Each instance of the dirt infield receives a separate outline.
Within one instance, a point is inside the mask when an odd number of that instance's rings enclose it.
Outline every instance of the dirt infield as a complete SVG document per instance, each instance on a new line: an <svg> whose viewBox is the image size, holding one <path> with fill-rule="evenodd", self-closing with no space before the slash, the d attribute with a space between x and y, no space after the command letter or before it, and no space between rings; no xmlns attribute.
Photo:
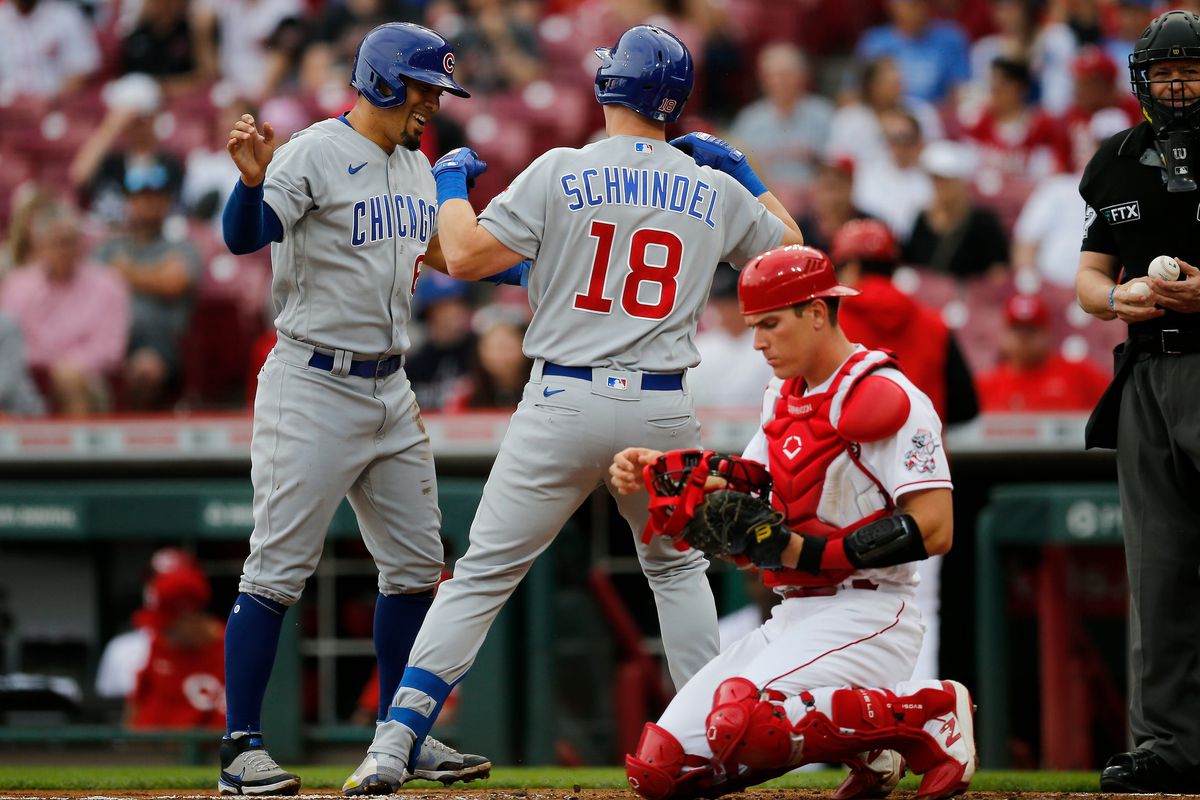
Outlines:
<svg viewBox="0 0 1200 800"><path fill-rule="evenodd" d="M400 792L398 796L406 800L640 800L633 792L624 790L584 790L577 792L526 790L492 790L475 789L417 790ZM150 797L159 800L208 800L221 796L215 791L208 793L181 793L177 791L144 790L97 792L82 790L45 792L27 791L0 791L0 800L143 800ZM963 796L963 800L1103 800L1127 800L1132 797L1147 797L1147 795L1125 795L1090 793L980 792L971 792ZM832 791L801 789L759 789L727 796L749 800L829 800ZM309 800L344 800L344 795L323 790L303 791L299 797ZM898 791L891 795L892 800L912 800L914 792ZM1171 795L1171 797L1187 797L1187 795Z"/></svg>

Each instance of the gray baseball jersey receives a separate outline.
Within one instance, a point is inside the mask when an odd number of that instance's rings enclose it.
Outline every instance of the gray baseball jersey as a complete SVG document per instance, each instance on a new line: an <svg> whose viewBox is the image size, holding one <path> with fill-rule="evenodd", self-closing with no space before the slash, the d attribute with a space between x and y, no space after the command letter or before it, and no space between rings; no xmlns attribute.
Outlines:
<svg viewBox="0 0 1200 800"><path fill-rule="evenodd" d="M273 291L279 340L259 374L251 452L255 523L239 589L288 604L296 601L318 561L332 514L347 495L380 573L379 589L386 594L426 591L437 584L443 560L433 458L414 395L403 369L377 378L346 374L353 362L404 352L409 344L407 325L415 281L429 241L436 231L436 188L425 155L398 147L390 156L339 118L310 125L277 150L266 174L264 199L282 221L284 236L272 246ZM331 369L310 364L315 353L333 357Z"/></svg>
<svg viewBox="0 0 1200 800"><path fill-rule="evenodd" d="M535 358L533 372L503 440L470 532L470 543L450 580L442 584L415 642L388 721L378 725L371 750L407 759L420 729L432 724L439 706L426 676L432 674L449 686L469 670L493 620L526 572L588 495L608 482L607 469L617 451L633 444L664 450L699 447L699 426L681 371L699 361L692 339L719 260L741 262L780 243L786 226L734 180L695 161L663 141L621 135L580 149L554 149L534 162L481 214L480 223L510 249L535 260L529 287L534 316L525 341L525 353ZM670 672L679 688L719 651L715 605L705 573L709 563L698 550L677 551L663 536L640 542L649 514L646 494L613 495L634 539L639 561L653 591Z"/></svg>
<svg viewBox="0 0 1200 800"><path fill-rule="evenodd" d="M436 232L436 187L425 154L397 147L390 156L339 118L321 121L298 133L278 149L266 175L264 198L281 220L286 233L282 241L272 245L273 278L272 287L277 329L294 339L363 354L397 354L409 348L407 328L417 273L430 239Z"/></svg>
<svg viewBox="0 0 1200 800"><path fill-rule="evenodd" d="M486 208L479 222L508 247L535 262L529 281L529 296L534 315L524 342L526 355L569 366L610 366L620 369L673 373L700 362L692 339L707 299L717 261L739 264L781 242L785 226L728 174L696 164L691 157L661 141L618 135L579 149L557 148L541 156Z"/></svg>

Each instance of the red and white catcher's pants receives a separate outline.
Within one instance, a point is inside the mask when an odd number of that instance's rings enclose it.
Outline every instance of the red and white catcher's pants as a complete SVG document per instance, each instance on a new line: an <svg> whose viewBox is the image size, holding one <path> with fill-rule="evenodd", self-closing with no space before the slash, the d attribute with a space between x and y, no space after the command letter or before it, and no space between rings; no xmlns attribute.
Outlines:
<svg viewBox="0 0 1200 800"><path fill-rule="evenodd" d="M770 619L706 665L678 693L657 723L679 741L687 754L711 758L712 752L706 738L706 722L717 686L731 677L744 677L760 688L777 690L787 698L784 704L791 722L797 723L807 711L797 695L802 691L828 687L893 687L911 678L921 643L924 628L910 590L890 591L886 585L874 590L846 588L831 596L786 599L776 606Z"/></svg>

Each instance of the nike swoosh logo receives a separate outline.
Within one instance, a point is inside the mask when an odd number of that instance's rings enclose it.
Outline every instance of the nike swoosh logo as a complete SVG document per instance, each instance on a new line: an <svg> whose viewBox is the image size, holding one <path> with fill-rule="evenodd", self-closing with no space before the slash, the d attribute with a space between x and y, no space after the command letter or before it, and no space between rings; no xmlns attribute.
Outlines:
<svg viewBox="0 0 1200 800"><path fill-rule="evenodd" d="M557 389L553 390L546 386L543 391L543 396L548 397L566 391L565 389Z"/></svg>
<svg viewBox="0 0 1200 800"><path fill-rule="evenodd" d="M348 173L352 175L355 174L368 164L368 162L364 162L358 166L348 165Z"/></svg>

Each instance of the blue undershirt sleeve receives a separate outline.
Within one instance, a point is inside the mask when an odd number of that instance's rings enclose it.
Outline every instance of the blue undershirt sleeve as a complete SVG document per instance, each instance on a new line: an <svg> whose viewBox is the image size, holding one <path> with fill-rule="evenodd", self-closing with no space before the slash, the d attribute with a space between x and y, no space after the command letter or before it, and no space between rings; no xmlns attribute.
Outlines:
<svg viewBox="0 0 1200 800"><path fill-rule="evenodd" d="M271 242L282 240L283 226L273 209L263 201L264 193L263 184L249 188L239 178L223 210L222 224L225 243L233 254L240 255L254 252Z"/></svg>

